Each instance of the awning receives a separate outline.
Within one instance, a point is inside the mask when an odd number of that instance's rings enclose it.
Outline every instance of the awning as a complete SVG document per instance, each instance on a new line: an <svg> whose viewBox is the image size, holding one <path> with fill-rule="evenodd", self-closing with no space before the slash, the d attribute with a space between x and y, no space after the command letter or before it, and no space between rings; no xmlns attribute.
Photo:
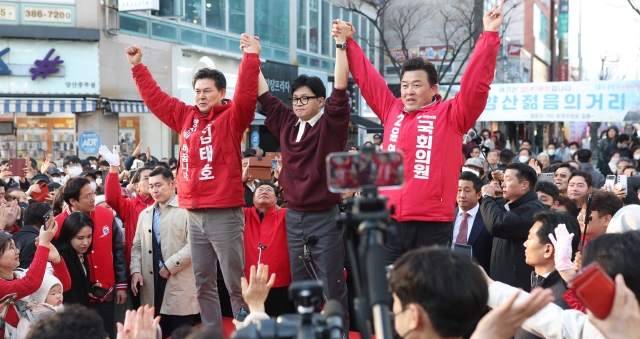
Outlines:
<svg viewBox="0 0 640 339"><path fill-rule="evenodd" d="M255 117L251 124L252 125L256 126L257 125L264 125L264 121L266 118L266 116L259 113L255 113Z"/></svg>
<svg viewBox="0 0 640 339"><path fill-rule="evenodd" d="M129 101L109 100L111 107L111 111L117 113L151 113L149 109L144 102L140 101Z"/></svg>
<svg viewBox="0 0 640 339"><path fill-rule="evenodd" d="M20 112L35 113L68 113L91 112L96 110L96 100L75 100L71 99L67 100L48 100L26 99L0 99L0 109L4 112L16 113Z"/></svg>
<svg viewBox="0 0 640 339"><path fill-rule="evenodd" d="M367 131L369 133L383 133L384 129L383 125L379 124L376 123L370 120L363 117L357 115L351 114L350 117L350 121L360 126L364 127Z"/></svg>

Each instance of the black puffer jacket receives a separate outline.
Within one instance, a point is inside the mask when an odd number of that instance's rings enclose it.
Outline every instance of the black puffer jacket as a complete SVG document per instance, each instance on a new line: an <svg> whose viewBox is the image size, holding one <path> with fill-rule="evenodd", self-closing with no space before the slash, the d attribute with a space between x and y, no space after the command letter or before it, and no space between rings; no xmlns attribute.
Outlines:
<svg viewBox="0 0 640 339"><path fill-rule="evenodd" d="M505 207L509 200L502 198L495 199L490 197L483 198L480 210L486 227L489 232L494 238L491 259L491 270L490 275L492 279L520 288L526 291L530 291L530 277L533 267L526 264L523 245L527 238L529 230L534 224L533 215L540 211L545 211L549 208L538 200L536 191L532 190L509 204L509 212Z"/></svg>

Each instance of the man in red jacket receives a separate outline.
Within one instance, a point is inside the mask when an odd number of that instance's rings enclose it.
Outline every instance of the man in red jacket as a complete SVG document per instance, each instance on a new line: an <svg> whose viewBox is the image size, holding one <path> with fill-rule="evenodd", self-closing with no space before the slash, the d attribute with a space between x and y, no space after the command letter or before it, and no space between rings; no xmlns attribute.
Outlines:
<svg viewBox="0 0 640 339"><path fill-rule="evenodd" d="M104 321L104 326L110 338L115 338L115 302L122 305L126 300L128 279L124 254L124 248L120 231L111 210L98 206L94 206L95 194L90 185L90 181L83 177L73 177L66 182L63 193L63 198L69 208L54 218L60 226L55 236L57 238L66 218L72 213L80 211L89 214L94 223L93 240L93 250L88 256L90 271L90 282L99 284L109 292L103 299L92 299L91 307L100 314ZM115 288L117 290L115 298L113 292Z"/></svg>
<svg viewBox="0 0 640 339"><path fill-rule="evenodd" d="M230 294L234 315L244 305L240 280L243 275L244 259L243 233L244 229L243 196L241 157L241 143L244 132L249 126L255 115L260 62L259 55L261 48L257 39L249 39L245 33L243 38L249 41L240 67L233 100L225 99L226 81L224 74L217 70L206 68L197 71L193 80L196 106L188 105L166 94L159 88L146 67L141 64L142 50L137 46L129 46L126 51L127 57L132 65L132 74L141 96L147 106L160 120L180 135L180 151L177 178L179 206L188 210L189 228L193 267L196 281L197 293L203 324L222 330L222 319L216 281L216 264L219 258L225 282Z"/></svg>
<svg viewBox="0 0 640 339"><path fill-rule="evenodd" d="M278 189L270 181L261 181L256 185L253 200L253 207L244 207L245 219L245 233L244 237L245 251L245 263L244 272L246 277L250 276L250 269L252 265L258 267L260 263L268 265L270 272L276 274L276 280L264 303L265 311L270 317L277 317L282 314L295 313L295 308L288 296L288 287L291 282L291 276L287 241L286 220L287 209L276 209L277 195Z"/></svg>
<svg viewBox="0 0 640 339"><path fill-rule="evenodd" d="M154 199L150 196L149 185L149 175L154 168L152 167L145 167L137 171L132 181L135 186L137 194L135 198L127 198L122 195L118 174L120 162L120 158L118 154L112 154L106 146L102 146L98 151L106 160L110 165L110 169L106 179L105 188L105 200L110 207L119 215L124 224L125 232L125 257L128 273L131 260L131 249L137 226L138 218L142 211L155 203ZM140 305L140 299L139 295L132 298L134 309L137 309Z"/></svg>
<svg viewBox="0 0 640 339"><path fill-rule="evenodd" d="M403 65L401 81L401 98L396 98L389 89L385 80L369 61L358 44L351 37L356 31L350 24L334 22L334 36L347 32L347 53L350 71L365 100L385 126L383 143L385 151L400 151L404 152L405 186L398 190L382 190L381 194L390 198L390 204L395 205L395 214L390 216L397 235L387 243L387 262L392 263L405 252L418 247L436 244L442 246L452 243L454 212L460 163L450 156L460 154L463 136L473 125L485 108L494 71L500 39L497 31L503 20L502 3L499 8L488 11L483 18L485 31L479 38L461 81L460 92L452 99L442 103L438 93L437 72L434 65L418 57L406 61Z"/></svg>

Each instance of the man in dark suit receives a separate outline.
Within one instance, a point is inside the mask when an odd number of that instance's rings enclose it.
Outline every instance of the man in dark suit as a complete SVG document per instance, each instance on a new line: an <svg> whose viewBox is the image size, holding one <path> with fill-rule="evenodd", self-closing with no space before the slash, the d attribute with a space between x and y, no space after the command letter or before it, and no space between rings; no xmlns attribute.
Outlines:
<svg viewBox="0 0 640 339"><path fill-rule="evenodd" d="M489 272L493 240L493 238L489 233L479 212L479 201L482 195L481 189L483 185L483 180L471 172L465 171L460 174L458 192L456 199L458 205L455 210L454 230L453 237L454 243L463 244L472 246L472 251L474 259L484 268L486 272Z"/></svg>

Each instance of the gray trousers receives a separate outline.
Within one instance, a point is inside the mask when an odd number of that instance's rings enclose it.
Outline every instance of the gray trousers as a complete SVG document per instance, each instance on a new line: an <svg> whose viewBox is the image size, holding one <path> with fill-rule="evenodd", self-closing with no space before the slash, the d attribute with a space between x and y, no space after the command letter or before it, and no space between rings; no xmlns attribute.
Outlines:
<svg viewBox="0 0 640 339"><path fill-rule="evenodd" d="M226 286L229 292L234 316L245 303L242 296L241 281L244 265L244 214L242 206L233 208L201 209L187 210L189 222L189 234L192 262L197 290L197 298L202 320L204 326L214 326L221 330L223 325L217 285L217 261L220 260L220 265Z"/></svg>
<svg viewBox="0 0 640 339"><path fill-rule="evenodd" d="M317 212L299 212L288 208L286 214L286 224L291 272L293 282L313 279L305 267L303 260L298 259L304 253L303 238L312 235L317 236L319 240L318 244L310 248L317 275L322 282L324 292L328 299L334 299L340 302L344 310L345 317L343 327L348 337L349 321L348 297L344 269L344 260L345 252L342 231L337 228L335 219L339 214L339 208L335 204L330 210Z"/></svg>

